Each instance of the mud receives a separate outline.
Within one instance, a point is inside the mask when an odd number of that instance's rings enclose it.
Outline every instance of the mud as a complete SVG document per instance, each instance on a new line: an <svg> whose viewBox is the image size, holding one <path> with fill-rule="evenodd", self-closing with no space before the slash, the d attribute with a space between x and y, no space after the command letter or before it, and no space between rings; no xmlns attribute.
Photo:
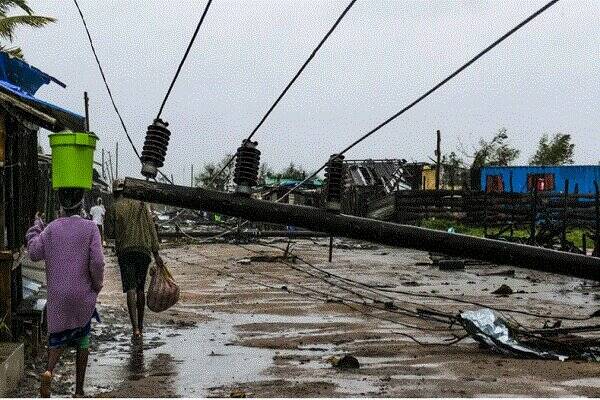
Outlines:
<svg viewBox="0 0 600 400"><path fill-rule="evenodd" d="M106 284L99 300L103 323L95 326L86 384L86 394L104 397L240 396L257 397L321 397L366 396L383 397L600 396L600 363L527 360L504 357L480 348L474 341L466 340L454 346L420 345L399 333L409 334L421 341L440 343L449 335L433 330L423 331L399 325L396 321L415 323L398 315L358 305L352 308L340 303L307 297L311 292L296 285L347 299L356 296L274 261L282 253L256 245L247 246L259 254L228 244L170 246L164 250L164 257L182 289L181 302L163 314L148 313L143 345L132 343L115 259L107 250ZM390 288L424 294L437 293L504 307L543 313L588 315L600 308L595 296L599 289L596 283L516 268L513 273L496 275L507 267L468 263L465 270L441 271L431 263L426 253L404 249L360 247L355 249L348 241L334 251L334 263L327 263L327 249L310 241L299 241L293 249L296 254L331 272L382 288ZM58 371L53 390L58 395L69 396L73 389L73 357L66 356ZM45 364L42 356L28 362L27 376L16 396L36 396L37 376ZM420 304L456 312L477 307L433 298L409 298ZM334 369L331 359L350 353L360 361L360 369ZM491 294L503 284L510 286L515 293L501 297ZM542 326L545 319L515 316L519 322ZM250 264L240 265L236 260L258 256Z"/></svg>

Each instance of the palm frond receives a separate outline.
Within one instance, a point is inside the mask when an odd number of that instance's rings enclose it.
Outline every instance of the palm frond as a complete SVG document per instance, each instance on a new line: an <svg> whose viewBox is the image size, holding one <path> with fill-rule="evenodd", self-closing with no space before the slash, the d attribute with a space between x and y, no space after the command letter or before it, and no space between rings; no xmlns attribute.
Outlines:
<svg viewBox="0 0 600 400"><path fill-rule="evenodd" d="M12 41L14 29L19 26L41 27L46 25L55 21L55 19L50 17L39 16L29 15L22 15L18 16L12 16L0 18L0 37Z"/></svg>
<svg viewBox="0 0 600 400"><path fill-rule="evenodd" d="M26 0L0 0L0 15L5 16L12 7L17 7L21 9L29 15L32 15L33 13L32 9L28 5Z"/></svg>

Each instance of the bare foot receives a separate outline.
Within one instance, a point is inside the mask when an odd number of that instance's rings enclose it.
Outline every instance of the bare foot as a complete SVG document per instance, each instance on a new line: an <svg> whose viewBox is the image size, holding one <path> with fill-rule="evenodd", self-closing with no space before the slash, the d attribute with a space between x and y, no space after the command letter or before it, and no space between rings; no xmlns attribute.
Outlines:
<svg viewBox="0 0 600 400"><path fill-rule="evenodd" d="M45 398L49 398L51 393L51 391L52 373L50 371L46 371L40 375L40 397Z"/></svg>
<svg viewBox="0 0 600 400"><path fill-rule="evenodd" d="M135 330L133 333L132 337L132 341L137 342L141 341L142 339L142 332L139 330Z"/></svg>

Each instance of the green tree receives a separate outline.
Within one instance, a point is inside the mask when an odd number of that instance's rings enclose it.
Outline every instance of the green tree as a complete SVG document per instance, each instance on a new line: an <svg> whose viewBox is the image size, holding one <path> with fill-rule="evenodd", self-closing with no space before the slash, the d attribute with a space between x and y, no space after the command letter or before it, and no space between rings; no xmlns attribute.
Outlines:
<svg viewBox="0 0 600 400"><path fill-rule="evenodd" d="M271 178L273 178L275 174L273 170L268 164L264 163L263 162L260 166L259 170L258 179L258 184L261 185L265 185L266 181L266 179Z"/></svg>
<svg viewBox="0 0 600 400"><path fill-rule="evenodd" d="M281 179L301 180L305 179L308 175L306 171L300 166L296 166L292 161L288 167L279 173L275 174L274 177Z"/></svg>
<svg viewBox="0 0 600 400"><path fill-rule="evenodd" d="M219 163L208 163L203 166L203 170L196 175L194 179L196 186L217 190L224 191L230 188L233 182L233 174L235 162L230 163L213 181L213 177L224 167L231 158L232 154L227 154Z"/></svg>
<svg viewBox="0 0 600 400"><path fill-rule="evenodd" d="M465 164L464 160L460 157L453 151L452 153L442 155L441 163L443 167L443 173L441 178L444 186L447 186L453 189L457 186L463 186L467 178L466 173Z"/></svg>
<svg viewBox="0 0 600 400"><path fill-rule="evenodd" d="M479 147L475 149L474 155L472 156L473 160L471 167L473 169L477 169L484 166L507 166L512 164L518 157L521 151L513 147L508 142L507 128L501 128L489 142L482 138L479 142Z"/></svg>
<svg viewBox="0 0 600 400"><path fill-rule="evenodd" d="M0 0L0 38L12 44L14 37L15 29L21 26L27 26L36 28L45 26L49 23L54 22L55 18L33 15L33 11L28 5L26 0ZM23 54L21 48L17 46L10 46L5 43L0 43L0 51L4 51L14 57L23 58ZM8 15L13 8L17 8L24 12L24 15Z"/></svg>
<svg viewBox="0 0 600 400"><path fill-rule="evenodd" d="M552 138L549 138L548 134L544 134L539 140L538 147L536 152L530 161L530 165L558 165L573 164L574 160L573 159L575 144L571 143L571 136L567 134L556 133Z"/></svg>

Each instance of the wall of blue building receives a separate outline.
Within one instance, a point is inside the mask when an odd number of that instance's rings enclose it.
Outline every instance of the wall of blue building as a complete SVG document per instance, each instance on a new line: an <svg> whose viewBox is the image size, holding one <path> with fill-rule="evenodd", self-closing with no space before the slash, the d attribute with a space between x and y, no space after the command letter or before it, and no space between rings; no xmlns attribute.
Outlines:
<svg viewBox="0 0 600 400"><path fill-rule="evenodd" d="M502 176L504 191L509 193L510 189L510 177L512 173L513 188L513 192L528 193L528 175L533 174L554 174L555 192L564 192L565 186L565 180L569 179L569 192L573 192L576 183L579 188L579 193L594 193L594 179L600 184L600 166L588 165L584 165L578 166L571 165L567 166L537 166L483 167L481 170L480 182L482 191L485 191L487 184L487 176Z"/></svg>

